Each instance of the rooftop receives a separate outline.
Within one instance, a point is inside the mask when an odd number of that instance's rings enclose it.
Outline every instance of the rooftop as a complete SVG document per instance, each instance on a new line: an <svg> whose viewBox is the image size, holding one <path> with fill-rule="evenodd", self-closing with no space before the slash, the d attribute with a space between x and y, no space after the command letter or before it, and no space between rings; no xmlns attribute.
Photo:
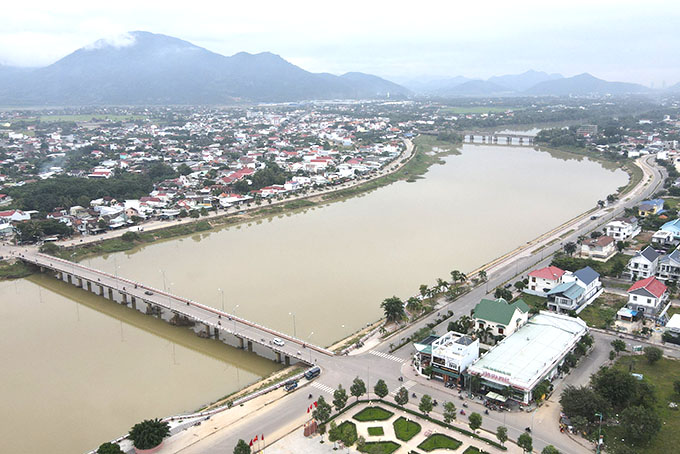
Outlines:
<svg viewBox="0 0 680 454"><path fill-rule="evenodd" d="M473 311L474 318L488 321L505 325L507 326L510 322L517 309L524 313L529 312L529 306L521 299L520 299L513 303L509 303L505 300L500 298L495 300L482 299L475 307Z"/></svg>
<svg viewBox="0 0 680 454"><path fill-rule="evenodd" d="M503 340L467 370L471 373L488 378L493 381L503 382L521 389L529 390L550 371L587 331L587 326L581 319L542 311L516 332Z"/></svg>

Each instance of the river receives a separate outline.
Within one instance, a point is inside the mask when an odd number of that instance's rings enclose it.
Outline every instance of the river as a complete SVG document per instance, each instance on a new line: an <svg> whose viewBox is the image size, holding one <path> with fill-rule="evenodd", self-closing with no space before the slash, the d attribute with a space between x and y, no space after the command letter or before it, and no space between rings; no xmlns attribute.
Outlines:
<svg viewBox="0 0 680 454"><path fill-rule="evenodd" d="M362 196L253 223L151 244L131 251L86 260L92 266L155 286L227 311L320 345L328 345L381 316L380 301L394 294L404 298L416 293L420 284L433 284L437 278L449 279L450 270L470 271L585 211L627 182L627 175L590 160L517 147L463 145L462 154L445 157L445 164L433 166L423 178L413 182L398 182ZM195 336L189 330L175 328L41 275L24 280L0 283L0 326L2 330L0 392L6 415L0 429L0 452L21 452L26 439L51 447L50 452L58 454L82 451L125 431L140 419L192 410L276 369L275 364ZM234 363L240 366L238 382Z"/></svg>

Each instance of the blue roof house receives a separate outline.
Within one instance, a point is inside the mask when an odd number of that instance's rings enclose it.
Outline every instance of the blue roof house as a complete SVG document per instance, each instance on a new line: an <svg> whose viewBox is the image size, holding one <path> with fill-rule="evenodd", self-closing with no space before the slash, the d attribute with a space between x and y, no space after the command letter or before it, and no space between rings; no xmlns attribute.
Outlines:
<svg viewBox="0 0 680 454"><path fill-rule="evenodd" d="M654 199L648 200L641 202L638 208L638 212L639 216L644 217L652 215L656 215L660 214L664 212L664 199L658 198L660 199Z"/></svg>
<svg viewBox="0 0 680 454"><path fill-rule="evenodd" d="M548 309L558 312L565 312L574 311L579 312L602 293L602 286L600 280L600 275L590 267L586 267L572 273L568 273L563 276L563 282L547 293L549 299L548 304Z"/></svg>

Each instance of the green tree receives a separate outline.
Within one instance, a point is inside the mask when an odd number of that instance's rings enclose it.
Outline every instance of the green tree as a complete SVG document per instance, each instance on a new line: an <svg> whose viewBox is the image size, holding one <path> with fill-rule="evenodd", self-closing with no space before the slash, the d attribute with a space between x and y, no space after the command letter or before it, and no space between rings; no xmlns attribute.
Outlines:
<svg viewBox="0 0 680 454"><path fill-rule="evenodd" d="M636 443L647 443L652 439L661 428L662 424L661 420L654 409L646 408L642 406L635 406L624 409L620 416L620 425L626 434L626 439Z"/></svg>
<svg viewBox="0 0 680 454"><path fill-rule="evenodd" d="M611 341L611 345L614 349L614 350L618 355L618 353L626 350L626 343L623 341L619 339L614 339L616 340Z"/></svg>
<svg viewBox="0 0 680 454"><path fill-rule="evenodd" d="M334 442L340 439L340 433L338 429L337 425L335 421L331 421L329 431L328 430L328 435L329 441Z"/></svg>
<svg viewBox="0 0 680 454"><path fill-rule="evenodd" d="M552 445L547 445L541 452L541 454L561 454L559 450Z"/></svg>
<svg viewBox="0 0 680 454"><path fill-rule="evenodd" d="M330 417L332 409L330 404L326 402L323 396L319 396L316 402L316 407L312 413L312 417L320 423L325 423Z"/></svg>
<svg viewBox="0 0 680 454"><path fill-rule="evenodd" d="M450 273L452 281L454 285L460 280L461 280L461 277L462 273L458 270L454 270Z"/></svg>
<svg viewBox="0 0 680 454"><path fill-rule="evenodd" d="M376 383L374 387L374 393L379 397L382 399L389 394L389 391L387 386L383 379L379 379Z"/></svg>
<svg viewBox="0 0 680 454"><path fill-rule="evenodd" d="M498 426L497 429L496 434L497 438L501 444L504 447L504 443L508 440L508 436L507 427L503 426Z"/></svg>
<svg viewBox="0 0 680 454"><path fill-rule="evenodd" d="M119 445L114 443L108 442L101 444L97 450L97 454L124 454Z"/></svg>
<svg viewBox="0 0 680 454"><path fill-rule="evenodd" d="M469 415L468 422L469 426L471 430L475 431L481 427L482 423L482 416L478 413L474 412Z"/></svg>
<svg viewBox="0 0 680 454"><path fill-rule="evenodd" d="M384 300L381 304L387 322L398 322L404 319L406 316L404 309L404 304L400 298L394 296Z"/></svg>
<svg viewBox="0 0 680 454"><path fill-rule="evenodd" d="M529 453L533 451L533 442L532 438L528 433L524 432L519 437L517 441L517 445L524 450L523 451L524 453L529 452Z"/></svg>
<svg viewBox="0 0 680 454"><path fill-rule="evenodd" d="M406 305L406 309L413 314L417 314L421 311L423 307L422 303L418 298L414 297L411 297L407 300Z"/></svg>
<svg viewBox="0 0 680 454"><path fill-rule="evenodd" d="M433 408L433 404L431 396L430 396L426 394L421 397L421 399L418 408L423 414L428 415L430 411L431 412Z"/></svg>
<svg viewBox="0 0 680 454"><path fill-rule="evenodd" d="M350 394L356 398L358 402L359 397L366 393L366 386L364 382L358 377L356 377L353 381L353 382L350 388Z"/></svg>
<svg viewBox="0 0 680 454"><path fill-rule="evenodd" d="M608 367L603 367L591 377L591 386L595 392L604 398L612 406L615 411L619 412L630 405L634 405L639 397L639 382L632 375L625 371ZM645 391L650 391L646 388Z"/></svg>
<svg viewBox="0 0 680 454"><path fill-rule="evenodd" d="M604 398L595 392L592 388L586 387L581 387L567 386L562 393L560 397L560 403L563 411L569 418L573 419L578 416L585 417L587 421L594 422L596 413L601 413L605 415L609 414L611 406Z"/></svg>
<svg viewBox="0 0 680 454"><path fill-rule="evenodd" d="M478 274L479 279L484 282L486 282L488 279L487 273L485 270L481 270Z"/></svg>
<svg viewBox="0 0 680 454"><path fill-rule="evenodd" d="M644 347L644 354L649 364L653 364L658 361L662 358L663 354L662 350L656 347L650 346Z"/></svg>
<svg viewBox="0 0 680 454"><path fill-rule="evenodd" d="M509 301L512 299L512 293L507 289L499 287L495 289L494 296L497 299L501 298L506 300Z"/></svg>
<svg viewBox="0 0 680 454"><path fill-rule="evenodd" d="M345 407L347 403L348 397L346 390L343 388L342 384L339 384L337 389L334 392L333 397L333 404L336 410L336 411L340 411Z"/></svg>
<svg viewBox="0 0 680 454"><path fill-rule="evenodd" d="M457 409L454 403L452 402L445 402L443 406L444 411L443 413L444 421L448 424L449 424L454 420L456 419L457 415Z"/></svg>
<svg viewBox="0 0 680 454"><path fill-rule="evenodd" d="M233 451L233 454L249 454L251 453L251 449L247 442L242 439L239 439Z"/></svg>
<svg viewBox="0 0 680 454"><path fill-rule="evenodd" d="M675 393L680 395L680 380L675 380L673 383L673 388L675 392Z"/></svg>
<svg viewBox="0 0 680 454"><path fill-rule="evenodd" d="M134 446L139 449L150 449L160 445L164 438L170 434L170 428L168 423L157 418L150 420L145 420L133 426L129 433L129 437L133 442Z"/></svg>
<svg viewBox="0 0 680 454"><path fill-rule="evenodd" d="M534 400L538 400L540 399L550 391L550 384L551 383L546 380L544 380L538 384L534 389L532 392L532 396Z"/></svg>
<svg viewBox="0 0 680 454"><path fill-rule="evenodd" d="M394 397L394 399L397 405L401 407L403 407L408 403L409 397L407 389L403 387L401 387L397 392Z"/></svg>
<svg viewBox="0 0 680 454"><path fill-rule="evenodd" d="M572 255L576 252L577 246L574 242L569 242L564 245L564 252L571 256Z"/></svg>
<svg viewBox="0 0 680 454"><path fill-rule="evenodd" d="M180 175L187 175L193 172L192 171L192 170L187 164L183 163L178 166L177 171L179 174Z"/></svg>

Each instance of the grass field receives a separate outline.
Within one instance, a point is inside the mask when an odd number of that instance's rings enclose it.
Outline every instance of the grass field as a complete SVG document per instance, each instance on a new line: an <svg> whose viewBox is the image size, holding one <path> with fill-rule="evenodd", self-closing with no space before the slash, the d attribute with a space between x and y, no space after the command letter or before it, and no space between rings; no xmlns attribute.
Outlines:
<svg viewBox="0 0 680 454"><path fill-rule="evenodd" d="M416 435L421 431L421 427L418 423L408 420L403 417L399 417L393 424L394 428L396 437L400 440L404 441L408 441Z"/></svg>
<svg viewBox="0 0 680 454"><path fill-rule="evenodd" d="M75 115L77 114L70 115L44 115L39 117L40 122L84 122L94 120L127 121L138 120L148 118L143 115L122 115L100 114L91 114Z"/></svg>
<svg viewBox="0 0 680 454"><path fill-rule="evenodd" d="M433 434L421 443L418 448L428 452L432 451L436 449L444 449L455 450L459 448L462 444L460 441L443 434Z"/></svg>
<svg viewBox="0 0 680 454"><path fill-rule="evenodd" d="M382 408L377 406L375 407L367 407L362 410L353 416L353 420L354 419L361 422L372 421L383 421L388 419L393 416L393 413Z"/></svg>
<svg viewBox="0 0 680 454"><path fill-rule="evenodd" d="M667 315L669 318L676 314L680 314L680 307L678 306L672 306L668 309L667 314Z"/></svg>
<svg viewBox="0 0 680 454"><path fill-rule="evenodd" d="M473 114L494 113L505 112L509 110L517 110L512 108L503 106L457 106L453 107L447 107L442 109L442 113L459 114Z"/></svg>
<svg viewBox="0 0 680 454"><path fill-rule="evenodd" d="M382 427L378 426L376 427L369 427L367 430L369 435L372 436L380 436L384 435L384 431Z"/></svg>
<svg viewBox="0 0 680 454"><path fill-rule="evenodd" d="M547 310L547 298L542 297L530 294L522 293L520 298L532 308L536 310Z"/></svg>
<svg viewBox="0 0 680 454"><path fill-rule="evenodd" d="M606 293L604 293L579 313L579 317L587 323L591 327L606 329L615 321L617 311L626 304L627 298L623 296Z"/></svg>
<svg viewBox="0 0 680 454"><path fill-rule="evenodd" d="M627 371L632 363L632 372L642 374L647 381L655 387L657 401L655 407L656 412L663 422L662 427L658 434L647 446L634 448L636 453L643 454L653 454L677 452L680 445L680 410L673 410L668 407L669 402L680 402L680 396L674 392L673 381L680 379L680 361L663 358L651 366L642 356L623 356L617 361L616 366ZM605 433L605 442L609 445L616 444L620 439L625 438L625 434L620 431L618 427L602 428Z"/></svg>
<svg viewBox="0 0 680 454"><path fill-rule="evenodd" d="M380 442L369 442L365 443L363 449L358 450L361 452L371 453L390 454L399 449L400 445L395 442L389 441L384 441Z"/></svg>

